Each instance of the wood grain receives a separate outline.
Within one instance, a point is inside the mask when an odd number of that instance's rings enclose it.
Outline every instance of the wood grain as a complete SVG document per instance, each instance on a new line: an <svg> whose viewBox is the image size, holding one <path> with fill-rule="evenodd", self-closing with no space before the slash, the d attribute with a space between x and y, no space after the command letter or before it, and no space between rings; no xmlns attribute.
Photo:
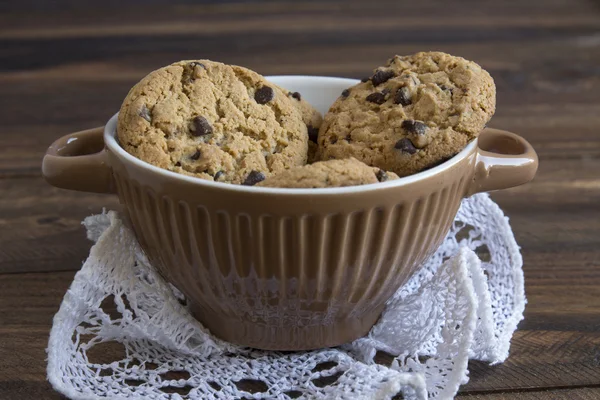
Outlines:
<svg viewBox="0 0 600 400"><path fill-rule="evenodd" d="M46 184L42 178L25 178L21 179L0 179L0 253L0 271L4 273L44 271L78 270L87 256L91 243L86 238L81 222L87 216L102 212L103 208L112 209L118 208L118 201L115 196L89 194L57 189Z"/></svg>
<svg viewBox="0 0 600 400"><path fill-rule="evenodd" d="M600 399L600 86L600 6L596 1L574 0L493 1L488 0L456 2L451 8L442 0L413 2L340 0L263 2L251 1L153 2L106 0L96 5L72 0L53 2L23 0L0 2L0 288L0 399L61 399L45 380L45 349L52 318L73 277L91 247L79 222L86 216L119 206L116 197L64 191L47 186L40 176L40 163L46 147L61 134L102 125L119 107L129 88L149 71L179 59L206 58L243 65L265 74L312 74L361 78L394 54L406 54L422 50L441 50L475 60L492 73L498 88L498 110L490 125L523 134L540 154L540 173L531 184L492 194L508 216L523 254L528 302L524 319L512 342L511 355L505 364L491 367L479 362L470 362L471 382L461 388L460 398L489 399Z"/></svg>
<svg viewBox="0 0 600 400"><path fill-rule="evenodd" d="M586 331L575 326L570 330L543 330L535 321L544 318L543 324L559 325L562 318L560 313L548 315L533 302L527 307L525 321L529 321L529 327L520 329L514 337L510 357L506 363L493 367L477 362L470 362L471 382L462 388L462 392L491 393L508 389L512 391L557 388L573 386L596 385L600 380L600 333L598 329ZM45 350L52 317L72 280L74 272L8 274L0 275L0 319L3 323L0 327L0 335L3 339L0 345L0 387L12 393L23 385L28 388L45 381ZM565 290L555 294L557 304L563 304L564 309L577 309L580 300L569 294L582 290L576 286L565 286ZM590 306L596 310L595 314L573 311L569 314L574 318L600 320L600 296L596 296ZM14 352L15 348L20 350L17 358ZM117 355L113 354L106 354L107 359Z"/></svg>

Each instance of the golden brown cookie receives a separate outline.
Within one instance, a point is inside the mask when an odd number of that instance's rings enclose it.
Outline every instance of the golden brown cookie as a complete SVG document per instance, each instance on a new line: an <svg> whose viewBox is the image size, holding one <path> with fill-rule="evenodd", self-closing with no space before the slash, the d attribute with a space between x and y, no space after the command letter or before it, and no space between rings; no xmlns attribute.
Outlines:
<svg viewBox="0 0 600 400"><path fill-rule="evenodd" d="M270 187L293 188L316 188L337 187L361 185L382 182L399 178L394 172L387 172L375 167L371 167L353 158L348 159L323 161L312 164L299 167L295 167L283 172L274 175L257 184L257 186Z"/></svg>
<svg viewBox="0 0 600 400"><path fill-rule="evenodd" d="M409 175L437 165L456 154L478 135L495 111L495 86L492 77L476 63L440 52L424 52L409 56L395 56L383 67L377 68L371 78L343 91L324 118L318 138L320 156L323 160L344 158L352 156L370 165L394 172L401 176Z"/></svg>
<svg viewBox="0 0 600 400"><path fill-rule="evenodd" d="M297 100L297 104L300 110L304 122L307 126L309 140L308 145L308 152L307 163L311 164L318 160L317 150L318 148L317 144L318 132L323 120L322 116L314 107L304 100L299 92L288 92L288 95Z"/></svg>
<svg viewBox="0 0 600 400"><path fill-rule="evenodd" d="M205 179L231 183L254 184L273 173L306 163L308 134L300 106L286 91L267 81L260 75L243 67L227 65L207 60L181 61L152 72L132 88L121 107L118 123L118 138L124 149L136 157L159 167Z"/></svg>
<svg viewBox="0 0 600 400"><path fill-rule="evenodd" d="M318 151L318 147L317 143L314 142L309 140L308 144L307 163L308 164L312 164L318 161L319 161L320 157Z"/></svg>
<svg viewBox="0 0 600 400"><path fill-rule="evenodd" d="M291 92L287 91L287 95L296 101L294 103L300 111L302 118L308 129L309 138L316 142L318 131L321 125L323 119L321 114L310 104L304 99L302 97L301 93L297 92Z"/></svg>

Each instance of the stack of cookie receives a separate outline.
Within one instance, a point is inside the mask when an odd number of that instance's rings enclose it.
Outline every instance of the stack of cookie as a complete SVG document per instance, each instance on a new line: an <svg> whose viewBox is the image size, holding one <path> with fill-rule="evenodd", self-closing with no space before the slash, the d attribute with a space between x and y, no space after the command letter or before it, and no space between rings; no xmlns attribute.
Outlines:
<svg viewBox="0 0 600 400"><path fill-rule="evenodd" d="M395 56L384 66L376 69L371 77L343 91L324 118L296 92L290 92L267 81L264 77L246 68L205 60L179 62L152 72L131 89L120 110L118 125L118 140L125 150L142 160L174 172L225 183L262 186L315 188L358 185L381 182L416 173L440 164L456 154L478 135L495 111L495 87L492 77L476 63L440 52L424 52L409 56Z"/></svg>

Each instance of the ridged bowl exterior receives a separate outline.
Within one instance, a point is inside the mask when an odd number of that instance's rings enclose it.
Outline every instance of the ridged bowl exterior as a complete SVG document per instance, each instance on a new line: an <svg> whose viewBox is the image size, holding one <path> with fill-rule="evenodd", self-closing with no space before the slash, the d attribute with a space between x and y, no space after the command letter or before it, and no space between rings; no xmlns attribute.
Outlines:
<svg viewBox="0 0 600 400"><path fill-rule="evenodd" d="M217 336L232 343L263 349L296 350L335 346L363 336L377 320L386 302L393 294L437 248L447 233L474 174L475 149L458 162L431 176L399 186L371 185L352 192L330 194L274 193L234 191L223 185L209 185L163 176L109 153L110 161L119 198L126 208L139 241L150 259L165 278L184 293L196 318Z"/></svg>

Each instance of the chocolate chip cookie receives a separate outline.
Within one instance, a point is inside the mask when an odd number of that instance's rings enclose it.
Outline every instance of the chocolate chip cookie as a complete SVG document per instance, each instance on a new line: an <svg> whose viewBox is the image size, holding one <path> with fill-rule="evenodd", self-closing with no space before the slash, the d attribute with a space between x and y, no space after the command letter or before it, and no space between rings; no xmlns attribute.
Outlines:
<svg viewBox="0 0 600 400"><path fill-rule="evenodd" d="M362 185L398 179L398 176L392 172L387 172L378 168L371 167L353 158L323 161L312 164L299 167L295 167L281 173L275 174L268 178L257 184L257 186L270 187L293 188L323 188Z"/></svg>
<svg viewBox="0 0 600 400"><path fill-rule="evenodd" d="M495 112L495 86L492 77L476 63L440 52L422 52L409 56L395 56L384 66L376 69L371 77L356 85L343 91L327 113L319 133L319 153L323 160L344 158L352 156L368 164L406 176L437 165L456 154L478 135Z"/></svg>
<svg viewBox="0 0 600 400"><path fill-rule="evenodd" d="M304 122L307 126L308 136L309 139L308 144L308 153L307 162L310 164L317 161L317 151L318 147L317 144L318 132L323 120L322 116L314 107L304 100L299 92L288 92L288 96L289 96L297 100L297 105L299 108Z"/></svg>
<svg viewBox="0 0 600 400"><path fill-rule="evenodd" d="M282 89L267 81L260 75L243 67L227 65L207 60L181 61L152 72L132 88L121 107L118 122L118 140L125 150L144 161L168 170L219 182L253 185L271 174L305 164L307 155L308 129L304 120L307 107Z"/></svg>

